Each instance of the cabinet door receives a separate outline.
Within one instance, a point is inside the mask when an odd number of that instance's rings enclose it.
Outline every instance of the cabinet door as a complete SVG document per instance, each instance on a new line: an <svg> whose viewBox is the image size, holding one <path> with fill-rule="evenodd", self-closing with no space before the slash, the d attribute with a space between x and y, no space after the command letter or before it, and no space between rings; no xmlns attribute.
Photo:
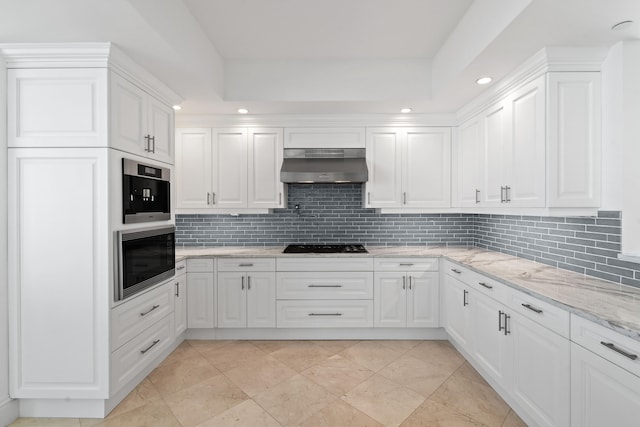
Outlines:
<svg viewBox="0 0 640 427"><path fill-rule="evenodd" d="M188 328L213 328L215 325L214 306L215 308L214 283L214 277L213 273L187 273L187 315L188 313L187 324Z"/></svg>
<svg viewBox="0 0 640 427"><path fill-rule="evenodd" d="M404 273L382 273L374 273L374 300L375 304L374 317L374 327L406 327L406 317L407 309L406 296L407 280Z"/></svg>
<svg viewBox="0 0 640 427"><path fill-rule="evenodd" d="M276 327L276 281L274 272L249 272L247 276L247 327Z"/></svg>
<svg viewBox="0 0 640 427"><path fill-rule="evenodd" d="M150 157L160 161L172 164L174 163L174 111L172 107L167 105L148 95L148 108L147 112L148 134L152 136Z"/></svg>
<svg viewBox="0 0 640 427"><path fill-rule="evenodd" d="M494 300L474 291L474 302L472 309L471 321L473 337L472 353L475 359L484 369L490 375L499 383L507 386L511 373L511 359L509 346L511 342L510 336L506 336L504 330L499 330L499 325L505 326L504 316L500 317L499 312L504 311L504 307Z"/></svg>
<svg viewBox="0 0 640 427"><path fill-rule="evenodd" d="M366 190L365 201L366 207L385 208L401 207L401 195L402 187L401 162L402 130L393 128L374 128L366 130L366 153L369 178L366 184Z"/></svg>
<svg viewBox="0 0 640 427"><path fill-rule="evenodd" d="M457 199L458 205L462 207L475 206L480 203L480 199L483 188L481 169L484 153L482 141L482 121L479 116L460 126L457 144L456 174L457 178Z"/></svg>
<svg viewBox="0 0 640 427"><path fill-rule="evenodd" d="M176 165L177 201L176 205L177 209L206 209L211 207L212 178L211 163L211 129L178 129L176 133Z"/></svg>
<svg viewBox="0 0 640 427"><path fill-rule="evenodd" d="M512 341L512 358L514 366L510 394L536 423L541 426L567 426L570 422L570 344L569 340L547 329L539 324L520 315L513 315L509 325L511 333L509 337Z"/></svg>
<svg viewBox="0 0 640 427"><path fill-rule="evenodd" d="M213 146L213 190L211 202L214 208L247 208L247 134L246 129L214 129L212 133Z"/></svg>
<svg viewBox="0 0 640 427"><path fill-rule="evenodd" d="M402 207L411 208L450 207L451 155L451 134L449 128L417 128L407 130L404 135L404 145L402 149Z"/></svg>
<svg viewBox="0 0 640 427"><path fill-rule="evenodd" d="M468 287L458 280L448 275L444 275L443 298L443 303L444 311L443 324L449 336L464 349L470 350L470 316L471 310L470 304L472 304L471 297Z"/></svg>
<svg viewBox="0 0 640 427"><path fill-rule="evenodd" d="M218 319L217 326L220 328L243 328L247 326L246 312L247 296L247 278L244 273L230 272L219 272L217 278L217 297Z"/></svg>
<svg viewBox="0 0 640 427"><path fill-rule="evenodd" d="M545 161L545 93L544 76L520 89L508 98L508 106L512 120L511 125L511 134L509 138L511 158L507 159L507 167L505 184L509 187L507 195L509 206L520 207L544 207L546 202L545 197L545 184L546 180Z"/></svg>
<svg viewBox="0 0 640 427"><path fill-rule="evenodd" d="M187 329L187 278L186 274L182 274L175 277L173 293L175 299L174 310L174 317L175 335L177 336Z"/></svg>
<svg viewBox="0 0 640 427"><path fill-rule="evenodd" d="M504 101L488 109L482 113L484 150L483 157L484 162L482 170L483 172L483 190L480 195L483 206L501 206L505 198L503 188L507 186L505 175L505 169L511 156L510 149L510 143L508 139L510 133L508 129L509 121L507 104Z"/></svg>
<svg viewBox="0 0 640 427"><path fill-rule="evenodd" d="M283 200L284 192L284 185L280 180L280 174L283 158L283 142L282 129L251 129L248 134L248 208L277 208L284 207L287 201Z"/></svg>
<svg viewBox="0 0 640 427"><path fill-rule="evenodd" d="M640 419L640 378L576 344L571 343L571 426L576 427L594 427L605 426L628 427L637 426Z"/></svg>
<svg viewBox="0 0 640 427"><path fill-rule="evenodd" d="M110 72L110 117L111 121L110 130L110 140L114 147L126 152L147 156L150 150L149 141L145 138L147 134L147 100L148 94L141 89L113 72Z"/></svg>
<svg viewBox="0 0 640 427"><path fill-rule="evenodd" d="M601 89L599 72L548 72L548 107L547 116L549 121L547 125L548 159L548 199L549 207L599 207L601 186Z"/></svg>
<svg viewBox="0 0 640 427"><path fill-rule="evenodd" d="M439 327L439 273L435 272L414 273L407 273L409 291L407 295L407 327Z"/></svg>

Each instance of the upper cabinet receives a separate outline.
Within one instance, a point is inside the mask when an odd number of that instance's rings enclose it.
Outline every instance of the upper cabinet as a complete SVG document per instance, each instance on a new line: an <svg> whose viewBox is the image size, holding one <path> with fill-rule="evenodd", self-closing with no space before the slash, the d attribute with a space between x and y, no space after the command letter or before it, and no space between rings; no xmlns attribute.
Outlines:
<svg viewBox="0 0 640 427"><path fill-rule="evenodd" d="M111 139L113 146L124 151L168 163L173 164L174 146L174 112L172 107L164 104L137 86L121 77L116 72L110 72L110 113L111 121L110 125Z"/></svg>
<svg viewBox="0 0 640 427"><path fill-rule="evenodd" d="M135 84L106 68L48 68L26 69L22 68L10 69L8 73L8 131L10 147L38 147L45 148L68 147L110 147L173 165L174 146L174 112L171 106L150 94Z"/></svg>
<svg viewBox="0 0 640 427"><path fill-rule="evenodd" d="M599 185L600 181L600 125L599 72L550 72L516 89L480 113L461 124L454 147L454 205L462 207L498 208L504 207L531 208L597 208L600 203Z"/></svg>
<svg viewBox="0 0 640 427"><path fill-rule="evenodd" d="M243 128L221 129L199 128L195 129L178 129L176 135L177 213L228 211L277 208L284 206L284 189L279 177L282 160L282 129L249 129Z"/></svg>
<svg viewBox="0 0 640 427"><path fill-rule="evenodd" d="M420 128L368 128L366 132L366 152L369 177L365 192L365 206L372 208L405 209L415 211L450 207L450 177L451 133L450 128L426 127Z"/></svg>

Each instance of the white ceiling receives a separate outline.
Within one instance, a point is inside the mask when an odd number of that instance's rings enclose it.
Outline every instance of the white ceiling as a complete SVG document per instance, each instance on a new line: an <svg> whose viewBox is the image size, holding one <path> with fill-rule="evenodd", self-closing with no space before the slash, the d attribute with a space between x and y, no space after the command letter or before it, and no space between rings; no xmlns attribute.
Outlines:
<svg viewBox="0 0 640 427"><path fill-rule="evenodd" d="M184 98L182 114L231 114L242 105L256 114L288 113L396 113L402 106L412 106L417 113L443 113L455 111L483 90L473 82L479 75L491 75L498 80L544 46L610 45L620 40L640 38L640 0L0 0L0 43L112 41ZM611 31L612 24L628 19L636 22L624 31Z"/></svg>

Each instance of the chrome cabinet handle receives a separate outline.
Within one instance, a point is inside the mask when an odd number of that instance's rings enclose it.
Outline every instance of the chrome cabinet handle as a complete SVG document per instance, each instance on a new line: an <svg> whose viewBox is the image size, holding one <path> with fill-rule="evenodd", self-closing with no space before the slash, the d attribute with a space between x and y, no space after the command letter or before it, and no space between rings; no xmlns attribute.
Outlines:
<svg viewBox="0 0 640 427"><path fill-rule="evenodd" d="M409 290L413 289L412 288L412 276L409 276Z"/></svg>
<svg viewBox="0 0 640 427"><path fill-rule="evenodd" d="M144 138L146 141L146 145L144 149L146 152L150 152L151 151L150 144L150 139L152 137L148 134L144 136Z"/></svg>
<svg viewBox="0 0 640 427"><path fill-rule="evenodd" d="M367 204L370 205L371 203L371 196L369 191L367 194L367 201L368 199Z"/></svg>
<svg viewBox="0 0 640 427"><path fill-rule="evenodd" d="M501 199L500 201L501 203L505 203L506 199L505 194L505 189L506 187L501 186L501 196L500 194Z"/></svg>
<svg viewBox="0 0 640 427"><path fill-rule="evenodd" d="M250 276L247 276L247 290L250 290L251 288L251 280Z"/></svg>
<svg viewBox="0 0 640 427"><path fill-rule="evenodd" d="M451 270L451 271L457 274L461 274L461 271L454 268L453 268L449 270Z"/></svg>
<svg viewBox="0 0 640 427"><path fill-rule="evenodd" d="M533 305L522 303L521 305L526 308L539 314L543 313L543 310L532 306Z"/></svg>
<svg viewBox="0 0 640 427"><path fill-rule="evenodd" d="M635 360L639 357L635 354L632 354L625 351L615 346L615 344L602 341L601 340L600 344L618 353L632 360Z"/></svg>
<svg viewBox="0 0 640 427"><path fill-rule="evenodd" d="M251 267L255 264L251 263L239 263L239 267Z"/></svg>
<svg viewBox="0 0 640 427"><path fill-rule="evenodd" d="M306 285L310 288L340 288L344 286L340 284L332 285L324 285L308 284L310 285Z"/></svg>
<svg viewBox="0 0 640 427"><path fill-rule="evenodd" d="M406 206L407 201L406 192L403 192L403 204L405 204Z"/></svg>
<svg viewBox="0 0 640 427"><path fill-rule="evenodd" d="M499 332L506 328L502 326L502 319L504 312L500 311L499 310L498 321L498 330Z"/></svg>
<svg viewBox="0 0 640 427"><path fill-rule="evenodd" d="M342 316L342 313L309 313L308 316Z"/></svg>
<svg viewBox="0 0 640 427"><path fill-rule="evenodd" d="M511 188L510 186L506 186L505 189L505 199L506 203L510 203L511 201Z"/></svg>
<svg viewBox="0 0 640 427"><path fill-rule="evenodd" d="M402 288L403 290L406 289L406 276L404 276L402 277L403 283Z"/></svg>
<svg viewBox="0 0 640 427"><path fill-rule="evenodd" d="M211 204L214 205L216 204L215 200L216 194L215 192L210 193L212 194L212 200Z"/></svg>
<svg viewBox="0 0 640 427"><path fill-rule="evenodd" d="M244 290L244 281L245 277L243 275L241 278L241 290Z"/></svg>
<svg viewBox="0 0 640 427"><path fill-rule="evenodd" d="M182 266L177 267L177 269L175 270L179 271L184 269L185 267L184 265Z"/></svg>
<svg viewBox="0 0 640 427"><path fill-rule="evenodd" d="M155 339L152 344L146 348L140 351L141 354L144 354L148 352L152 348L160 342L160 340L159 339Z"/></svg>
<svg viewBox="0 0 640 427"><path fill-rule="evenodd" d="M489 285L483 282L478 282L478 284L488 289L493 289L493 286L491 285Z"/></svg>
<svg viewBox="0 0 640 427"><path fill-rule="evenodd" d="M150 150L148 150L152 153L155 153L155 136L149 136ZM153 145L150 144L153 143Z"/></svg>
<svg viewBox="0 0 640 427"><path fill-rule="evenodd" d="M210 203L210 194L211 193L207 192L207 205L211 204Z"/></svg>
<svg viewBox="0 0 640 427"><path fill-rule="evenodd" d="M280 191L279 196L279 198L278 205L282 205L282 194Z"/></svg>
<svg viewBox="0 0 640 427"><path fill-rule="evenodd" d="M511 333L508 326L509 326L509 321L511 316L505 313L504 314L505 319L504 324L504 334L505 336Z"/></svg>
<svg viewBox="0 0 640 427"><path fill-rule="evenodd" d="M179 291L180 283L178 282L176 282L175 285L176 290L175 295L177 297L179 297Z"/></svg>
<svg viewBox="0 0 640 427"><path fill-rule="evenodd" d="M477 189L475 191L475 204L480 203L480 191L481 190Z"/></svg>
<svg viewBox="0 0 640 427"><path fill-rule="evenodd" d="M412 266L415 264L413 263L399 263L399 266Z"/></svg>
<svg viewBox="0 0 640 427"><path fill-rule="evenodd" d="M160 307L160 305L154 305L152 308L145 312L141 313L140 314L141 317L148 315L150 313Z"/></svg>
<svg viewBox="0 0 640 427"><path fill-rule="evenodd" d="M463 290L463 307L468 305L468 301L467 296L468 296L468 292L467 290Z"/></svg>

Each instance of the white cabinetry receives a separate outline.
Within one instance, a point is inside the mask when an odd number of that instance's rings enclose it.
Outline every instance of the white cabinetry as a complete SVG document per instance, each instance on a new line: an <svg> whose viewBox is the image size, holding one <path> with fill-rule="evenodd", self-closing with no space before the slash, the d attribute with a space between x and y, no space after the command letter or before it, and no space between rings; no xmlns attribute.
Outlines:
<svg viewBox="0 0 640 427"><path fill-rule="evenodd" d="M237 258L219 260L217 279L217 310L218 318L217 327L222 328L264 328L276 326L276 300L275 259L249 258L245 259Z"/></svg>
<svg viewBox="0 0 640 427"><path fill-rule="evenodd" d="M445 286L453 288L443 290L445 307L444 324L450 337L468 356L470 361L519 413L523 419L536 425L553 426L564 426L569 424L570 390L569 380L570 348L568 337L569 317L567 312L453 263L445 262L446 273Z"/></svg>
<svg viewBox="0 0 640 427"><path fill-rule="evenodd" d="M454 168L454 197L453 204L462 207L473 207L477 205L481 202L480 197L482 185L482 161L483 157L482 134L482 122L479 115L464 123L459 127L457 140L454 143L454 147L457 157L457 168Z"/></svg>
<svg viewBox="0 0 640 427"><path fill-rule="evenodd" d="M278 208L284 205L284 189L279 177L283 154L282 141L282 129L247 129L243 128L221 129L199 128L195 129L178 129L176 134L177 207L179 212L228 211L236 211L245 209Z"/></svg>
<svg viewBox="0 0 640 427"><path fill-rule="evenodd" d="M450 207L450 181L451 135L450 128L367 128L366 148L367 164L370 176L366 186L366 207L381 208L410 208L422 209Z"/></svg>
<svg viewBox="0 0 640 427"><path fill-rule="evenodd" d="M640 345L637 341L572 314L571 326L571 425L575 427L592 427L606 425L625 427L637 426L640 418Z"/></svg>
<svg viewBox="0 0 640 427"><path fill-rule="evenodd" d="M375 305L374 316L374 327L439 327L439 287L438 260L413 258L403 259L390 259L376 259L374 263L374 301Z"/></svg>
<svg viewBox="0 0 640 427"><path fill-rule="evenodd" d="M174 318L175 336L177 337L187 329L187 285L186 264L186 260L184 260L176 263L176 276L173 282L174 283L173 296L175 301L174 304Z"/></svg>
<svg viewBox="0 0 640 427"><path fill-rule="evenodd" d="M214 259L210 258L187 259L187 328L211 328L215 327L215 300L214 277Z"/></svg>
<svg viewBox="0 0 640 427"><path fill-rule="evenodd" d="M142 89L112 71L110 75L110 114L111 120L110 135L113 146L123 151L173 164L174 154L174 111L172 107L163 103L147 93Z"/></svg>

